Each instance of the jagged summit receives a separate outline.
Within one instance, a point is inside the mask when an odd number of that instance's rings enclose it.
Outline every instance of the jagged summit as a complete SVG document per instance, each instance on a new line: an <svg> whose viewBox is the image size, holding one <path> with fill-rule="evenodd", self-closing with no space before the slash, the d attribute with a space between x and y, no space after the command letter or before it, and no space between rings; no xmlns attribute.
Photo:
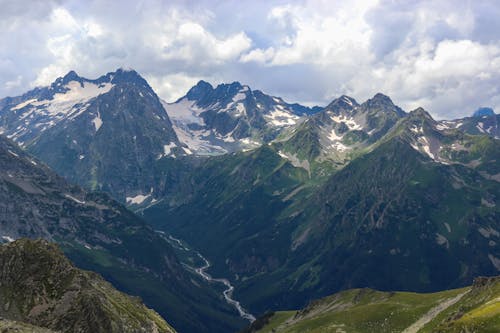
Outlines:
<svg viewBox="0 0 500 333"><path fill-rule="evenodd" d="M325 108L325 110L329 110L335 112L344 111L348 111L352 110L358 106L360 106L359 105L355 99L351 97L346 95L343 95L335 99L329 104Z"/></svg>
<svg viewBox="0 0 500 333"><path fill-rule="evenodd" d="M83 87L85 83L101 85L106 83L117 84L129 83L136 84L140 84L149 87L149 85L145 79L136 71L134 69L130 69L118 68L115 72L110 72L95 79L91 79L80 76L76 71L72 70L63 76L56 79L50 86L52 90L56 89L58 93L59 92L65 92L64 88L71 82L79 82L82 87Z"/></svg>
<svg viewBox="0 0 500 333"><path fill-rule="evenodd" d="M132 69L127 69L119 68L114 72L108 73L104 76L96 80L99 81L103 79L101 78L107 77L111 78L111 83L115 84L126 83L139 84L149 88L149 85L145 79L136 71Z"/></svg>
<svg viewBox="0 0 500 333"><path fill-rule="evenodd" d="M172 118L177 135L184 140L191 150L200 155L211 154L217 154L255 148L276 138L284 129L292 127L302 121L301 116L307 115L317 112L319 108L311 108L297 104L286 103L282 98L268 95L259 90L253 90L248 86L237 81L219 84L214 88L211 84L205 81L199 81L187 94L173 103L163 103L168 115Z"/></svg>
<svg viewBox="0 0 500 333"><path fill-rule="evenodd" d="M81 79L79 75L73 70L71 70L62 78L62 82L65 83L67 83L71 81L76 81L80 79Z"/></svg>
<svg viewBox="0 0 500 333"><path fill-rule="evenodd" d="M390 107L394 106L392 99L388 96L384 94L380 93L376 93L373 97L367 100L364 104L368 105L371 107L375 107L379 106Z"/></svg>
<svg viewBox="0 0 500 333"><path fill-rule="evenodd" d="M408 114L409 118L425 118L425 119L434 121L433 117L430 114L430 113L423 108L421 107L419 107L414 110L410 111Z"/></svg>
<svg viewBox="0 0 500 333"><path fill-rule="evenodd" d="M74 71L70 71L63 77L59 78L50 86L35 90L8 100L0 106L0 126L5 134L37 156L44 156L46 162L59 173L77 183L86 187L122 193L120 198L125 202L127 197L134 197L151 191L151 183L145 178L150 178L152 162L164 156L185 155L189 153L183 149L172 127L170 120L157 95L142 76L134 70L118 69L94 79L87 79L80 76ZM124 180L138 176L143 180L133 183ZM118 159L123 163L115 164ZM109 171L107 165L113 165Z"/></svg>
<svg viewBox="0 0 500 333"><path fill-rule="evenodd" d="M199 100L203 98L203 97L214 89L212 85L204 80L200 80L199 82L188 91L185 97L189 100ZM184 98L183 96L181 99Z"/></svg>

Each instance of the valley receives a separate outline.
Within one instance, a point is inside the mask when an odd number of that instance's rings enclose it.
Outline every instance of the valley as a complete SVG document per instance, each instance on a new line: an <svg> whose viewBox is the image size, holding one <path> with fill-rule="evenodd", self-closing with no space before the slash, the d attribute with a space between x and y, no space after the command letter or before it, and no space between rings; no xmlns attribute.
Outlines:
<svg viewBox="0 0 500 333"><path fill-rule="evenodd" d="M42 238L58 243L66 255L80 268L97 271L120 290L140 297L180 332L235 332L269 311L304 308L312 300L355 288L407 292L434 293L468 286L477 276L494 276L500 273L500 183L498 114L488 112L453 120L436 120L422 107L408 112L396 105L389 96L379 93L361 103L344 94L323 107L305 107L236 82L214 86L201 80L174 103L164 102L138 72L120 69L89 80L72 71L47 86L0 100L0 151L1 183L0 235L6 243L22 237ZM410 331L426 327L440 304L433 302L419 312L421 322L403 321ZM281 312L275 318L287 319Z"/></svg>
<svg viewBox="0 0 500 333"><path fill-rule="evenodd" d="M255 1L61 0L0 0L0 287L0 333L500 333L500 1L288 0Z"/></svg>
<svg viewBox="0 0 500 333"><path fill-rule="evenodd" d="M247 312L239 302L232 298L234 287L227 278L213 278L207 271L211 266L208 260L198 252L188 247L185 243L178 239L169 235L167 236L163 231L156 231L170 241L172 245L177 251L179 258L188 263L182 263L188 268L210 283L222 284L225 288L222 293L226 302L234 307L237 311L240 317L248 320L252 323L256 318L251 313ZM189 266L196 262L201 262L202 266L196 267Z"/></svg>

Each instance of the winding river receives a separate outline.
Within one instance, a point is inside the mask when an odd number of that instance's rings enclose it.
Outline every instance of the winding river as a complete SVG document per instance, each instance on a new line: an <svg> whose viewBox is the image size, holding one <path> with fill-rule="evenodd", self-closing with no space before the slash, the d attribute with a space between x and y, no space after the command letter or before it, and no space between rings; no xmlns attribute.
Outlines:
<svg viewBox="0 0 500 333"><path fill-rule="evenodd" d="M179 249L193 253L201 259L205 263L200 267L196 268L186 265L205 280L211 283L219 283L224 285L225 287L223 294L225 301L236 309L241 317L252 322L256 319L253 315L244 309L240 302L235 300L233 296L234 287L227 278L214 278L206 272L211 266L210 262L203 256L199 252L188 247L184 245L182 241L176 238L161 231L156 231L164 236L166 236L171 243L175 243L175 246Z"/></svg>
<svg viewBox="0 0 500 333"><path fill-rule="evenodd" d="M206 271L211 265L207 259L203 257L200 253L197 253L200 259L206 263L203 266L195 269L196 273L198 274L206 280L210 282L216 282L224 284L226 288L223 292L224 297L227 303L235 307L241 317L250 321L251 322L255 321L256 318L250 313L245 310L241 305L240 302L233 299L232 296L234 288L228 280L224 278L214 278L209 275Z"/></svg>

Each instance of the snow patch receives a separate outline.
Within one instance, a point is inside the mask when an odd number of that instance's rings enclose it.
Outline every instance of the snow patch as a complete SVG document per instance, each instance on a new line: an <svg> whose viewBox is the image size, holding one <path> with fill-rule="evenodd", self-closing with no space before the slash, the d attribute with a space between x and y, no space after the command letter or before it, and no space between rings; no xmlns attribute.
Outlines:
<svg viewBox="0 0 500 333"><path fill-rule="evenodd" d="M351 148L345 145L340 142L334 142L336 143L332 144L332 148L334 148L336 150L340 152L343 152L350 149Z"/></svg>
<svg viewBox="0 0 500 333"><path fill-rule="evenodd" d="M100 84L100 85L89 82L81 82L71 81L63 87L67 89L65 92L59 92L54 94L51 99L38 100L34 99L27 100L11 108L13 111L21 110L19 116L19 120L24 122L24 127L18 127L14 133L10 133L11 138L17 141L22 139L24 135L36 134L54 126L61 121L67 119L73 119L88 109L90 100L102 94L108 93L114 85L110 83Z"/></svg>
<svg viewBox="0 0 500 333"><path fill-rule="evenodd" d="M82 86L79 82L71 81L65 87L69 89L69 90L63 93L57 93L54 95L52 100L45 100L33 102L30 104L37 106L45 106L46 113L50 115L67 114L73 109L74 104L82 103L93 98L110 91L114 84L108 83L99 85L92 83L84 82ZM70 115L74 118L80 113Z"/></svg>
<svg viewBox="0 0 500 333"><path fill-rule="evenodd" d="M141 204L151 196L151 192L150 194L144 195L140 194L133 197L127 197L126 199L126 203L129 204Z"/></svg>
<svg viewBox="0 0 500 333"><path fill-rule="evenodd" d="M483 127L484 127L484 124L482 122L478 122L478 125L477 123L476 127L481 133L485 133L485 131Z"/></svg>
<svg viewBox="0 0 500 333"><path fill-rule="evenodd" d="M300 118L284 108L282 105L278 105L269 113L264 115L264 117L268 122L277 127L282 127L295 125Z"/></svg>
<svg viewBox="0 0 500 333"><path fill-rule="evenodd" d="M259 146L262 144L257 141L253 140L252 140L249 138L244 138L240 140L243 144L248 145L255 146Z"/></svg>
<svg viewBox="0 0 500 333"><path fill-rule="evenodd" d="M101 127L103 123L102 118L101 120L100 114L101 113L97 112L97 116L92 120L92 124L93 123L95 127L95 131L97 132Z"/></svg>
<svg viewBox="0 0 500 333"><path fill-rule="evenodd" d="M479 226L478 231L482 236L486 238L490 238L492 236L500 237L500 233L496 230L491 227L486 228L480 227Z"/></svg>
<svg viewBox="0 0 500 333"><path fill-rule="evenodd" d="M418 134L424 133L423 132L423 128L421 127L415 126L417 125L412 125L412 127L410 129L413 133Z"/></svg>
<svg viewBox="0 0 500 333"><path fill-rule="evenodd" d="M193 101L188 100L187 98L183 98L183 99L175 103L170 103L162 102L165 109L170 118L174 123L178 123L186 125L189 124L193 124L204 125L203 119L199 114L204 111L198 108Z"/></svg>
<svg viewBox="0 0 500 333"><path fill-rule="evenodd" d="M7 151L12 155L16 157L19 157L19 155L10 150Z"/></svg>
<svg viewBox="0 0 500 333"><path fill-rule="evenodd" d="M5 235L1 237L3 238L2 239L6 240L7 242L11 242L15 241L15 239L9 236Z"/></svg>
<svg viewBox="0 0 500 333"><path fill-rule="evenodd" d="M232 99L232 100L234 103L244 100L246 98L246 94L240 91L240 92L235 95ZM242 91L244 91L243 89Z"/></svg>
<svg viewBox="0 0 500 333"><path fill-rule="evenodd" d="M498 271L500 271L500 259L496 258L494 255L490 254L488 254L488 257L492 264L497 270Z"/></svg>
<svg viewBox="0 0 500 333"><path fill-rule="evenodd" d="M447 238L442 235L438 233L436 233L436 243L439 245L446 245L444 246L449 247L449 243L447 239Z"/></svg>
<svg viewBox="0 0 500 333"><path fill-rule="evenodd" d="M351 106L353 106L353 104L351 100L345 96L341 99L344 101L344 102Z"/></svg>
<svg viewBox="0 0 500 333"><path fill-rule="evenodd" d="M37 99L30 99L15 106L10 109L12 111L18 110L24 108L26 106L31 104L32 103L37 101Z"/></svg>
<svg viewBox="0 0 500 333"><path fill-rule="evenodd" d="M444 123L440 123L436 125L436 128L439 130L445 130L450 129L450 127Z"/></svg>
<svg viewBox="0 0 500 333"><path fill-rule="evenodd" d="M73 201L78 203L81 204L85 204L85 201L82 201L74 197L69 194L65 194L64 196L69 199L73 200Z"/></svg>
<svg viewBox="0 0 500 333"><path fill-rule="evenodd" d="M278 155L283 158L288 160L294 167L298 168L302 168L309 172L310 174L310 166L309 161L305 160L300 160L297 156L290 154L292 155L288 155L286 154L282 151L278 151Z"/></svg>
<svg viewBox="0 0 500 333"><path fill-rule="evenodd" d="M430 145L428 139L424 136L422 136L418 138L418 142L420 143L423 150L428 156L434 160L437 160L436 156L431 152Z"/></svg>
<svg viewBox="0 0 500 333"><path fill-rule="evenodd" d="M235 108L236 112L235 111L234 116L240 117L241 116L246 115L246 109L243 103L237 103Z"/></svg>
<svg viewBox="0 0 500 333"><path fill-rule="evenodd" d="M362 125L357 123L352 117L340 116L334 116L330 118L335 122L338 123L344 122L347 125L350 130L358 130L363 128L363 126Z"/></svg>
<svg viewBox="0 0 500 333"><path fill-rule="evenodd" d="M330 134L328 135L328 139L332 141L338 141L342 139L344 135L340 136L336 134L335 130L332 130Z"/></svg>
<svg viewBox="0 0 500 333"><path fill-rule="evenodd" d="M162 156L166 156L170 154L171 153L171 149L175 147L177 147L177 145L173 142L172 142L168 144L163 146L164 150L164 155Z"/></svg>

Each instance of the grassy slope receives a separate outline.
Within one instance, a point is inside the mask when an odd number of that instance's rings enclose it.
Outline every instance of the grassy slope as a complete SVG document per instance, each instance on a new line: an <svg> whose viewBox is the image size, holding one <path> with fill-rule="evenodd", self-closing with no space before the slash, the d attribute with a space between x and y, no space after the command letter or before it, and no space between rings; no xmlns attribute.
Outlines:
<svg viewBox="0 0 500 333"><path fill-rule="evenodd" d="M175 332L156 312L145 307L139 298L131 297L116 290L97 274L77 269L63 254L56 245L40 240L21 239L0 247L0 265L3 269L0 275L0 297L4 305L0 312L0 316L13 320L18 320L65 332L75 331L90 332L138 332L144 329L159 332Z"/></svg>
<svg viewBox="0 0 500 333"><path fill-rule="evenodd" d="M44 328L39 327L30 325L25 323L8 320L0 319L0 332L5 333L56 333L55 331Z"/></svg>
<svg viewBox="0 0 500 333"><path fill-rule="evenodd" d="M428 294L422 294L403 292L392 293L375 291L370 289L355 289L341 292L312 303L306 308L300 311L285 311L275 313L264 327L257 331L261 333L274 332L347 332L351 333L380 332L402 332L433 308L442 302L463 293L467 292L459 301L436 316L426 325L418 331L419 333L442 332L498 332L500 328L500 277L489 279L478 279L472 287Z"/></svg>

